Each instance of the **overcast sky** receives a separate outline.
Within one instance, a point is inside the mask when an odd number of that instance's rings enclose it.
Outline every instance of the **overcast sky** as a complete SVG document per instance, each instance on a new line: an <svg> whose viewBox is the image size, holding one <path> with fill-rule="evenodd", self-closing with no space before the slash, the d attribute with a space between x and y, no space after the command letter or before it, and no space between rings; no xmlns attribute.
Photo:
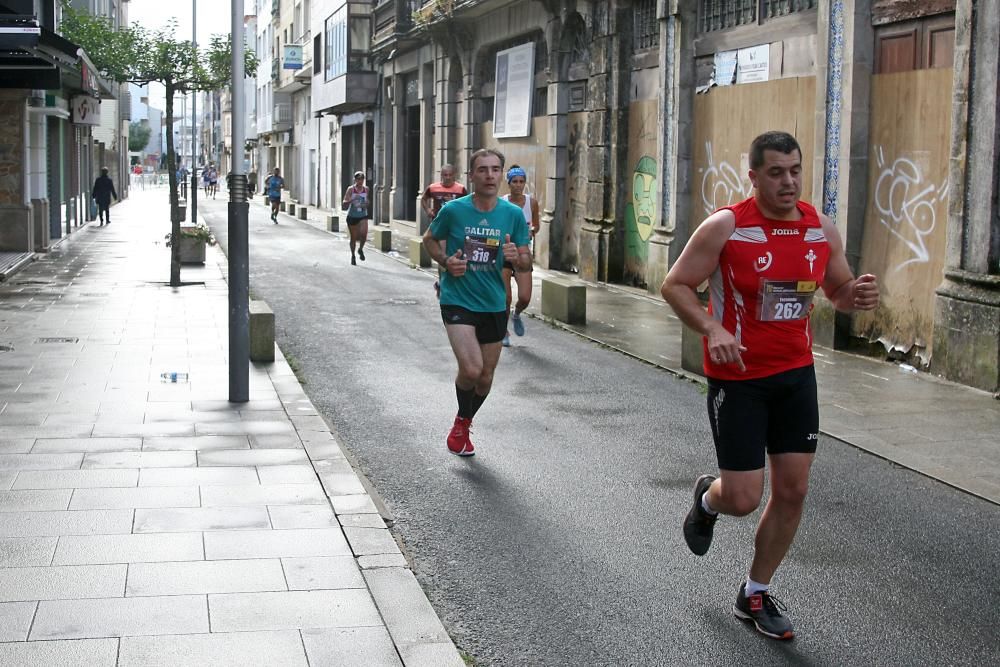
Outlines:
<svg viewBox="0 0 1000 667"><path fill-rule="evenodd" d="M180 39L190 39L192 32L192 3L185 0L132 0L128 2L129 24L137 23L148 29L157 29L165 27L171 18L175 18L177 25L176 35ZM194 0L197 7L197 39L199 45L207 45L211 36L217 34L229 34L231 27L231 0ZM152 85L150 105L161 110L165 109L163 88L158 84ZM244 0L247 13L253 14L255 4L252 0ZM175 113L180 114L179 101ZM250 44L255 40L249 39Z"/></svg>

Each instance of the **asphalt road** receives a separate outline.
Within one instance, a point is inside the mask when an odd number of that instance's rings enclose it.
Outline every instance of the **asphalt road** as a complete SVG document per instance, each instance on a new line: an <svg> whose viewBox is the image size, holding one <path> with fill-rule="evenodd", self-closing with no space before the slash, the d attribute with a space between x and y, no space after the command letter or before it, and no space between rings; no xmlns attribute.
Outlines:
<svg viewBox="0 0 1000 667"><path fill-rule="evenodd" d="M713 665L774 664L817 665L1000 664L996 629L1000 623L1000 509L830 439L822 438L802 528L771 590L786 603L798 637L790 643L767 640L734 619L730 609L749 560L754 520L721 518L711 551L702 559L689 554L679 530L696 475L715 469L702 392L698 386L529 318L527 335L502 355L492 393L474 423L477 456L462 460L447 453L444 439L455 413L453 361L428 275L372 250L358 267L350 267L347 241L282 216L280 225L271 224L258 196L251 205L251 290L275 310L279 346L300 368L309 396L341 436L394 517L394 528L418 578L458 646L480 665ZM225 241L225 202L198 202L202 216Z"/></svg>

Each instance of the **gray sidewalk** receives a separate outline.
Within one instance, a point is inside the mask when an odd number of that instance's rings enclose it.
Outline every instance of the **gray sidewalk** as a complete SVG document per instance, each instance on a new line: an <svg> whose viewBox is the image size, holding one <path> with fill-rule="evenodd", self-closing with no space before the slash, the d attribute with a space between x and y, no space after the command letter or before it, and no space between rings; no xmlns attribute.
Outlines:
<svg viewBox="0 0 1000 667"><path fill-rule="evenodd" d="M908 372L896 364L816 346L815 353L819 389L822 433L1000 505L1000 401L987 392L943 380L927 373ZM587 282L587 324L578 326L552 321L548 322L677 374L700 382L704 379L681 368L681 322L661 299L636 289ZM528 314L540 319L540 280L556 273L535 268L532 304ZM407 238L394 233L394 255L408 263ZM310 210L310 224L321 227L322 216L330 212ZM557 273L563 279L573 279L572 275ZM426 269L431 276L437 269Z"/></svg>
<svg viewBox="0 0 1000 667"><path fill-rule="evenodd" d="M90 224L0 286L0 665L464 665L328 425L315 410L283 358L251 368L251 400L244 404L228 403L227 292L219 249L210 247L205 267L183 267L184 288L168 287L166 189L146 189L113 209L111 226ZM162 373L188 373L187 381L164 382Z"/></svg>

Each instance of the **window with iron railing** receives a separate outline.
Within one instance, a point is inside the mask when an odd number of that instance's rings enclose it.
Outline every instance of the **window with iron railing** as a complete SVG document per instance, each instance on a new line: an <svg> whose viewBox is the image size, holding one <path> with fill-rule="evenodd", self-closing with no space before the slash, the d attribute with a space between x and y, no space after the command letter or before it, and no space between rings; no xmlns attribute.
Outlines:
<svg viewBox="0 0 1000 667"><path fill-rule="evenodd" d="M700 0L698 7L698 30L703 33L724 30L750 24L759 24L771 19L777 18L816 8L819 0Z"/></svg>
<svg viewBox="0 0 1000 667"><path fill-rule="evenodd" d="M818 0L765 0L763 3L763 15L764 19L779 17L815 8L818 4Z"/></svg>
<svg viewBox="0 0 1000 667"><path fill-rule="evenodd" d="M633 10L634 23L633 30L633 49L636 51L659 47L659 24L656 14L656 0L636 0Z"/></svg>

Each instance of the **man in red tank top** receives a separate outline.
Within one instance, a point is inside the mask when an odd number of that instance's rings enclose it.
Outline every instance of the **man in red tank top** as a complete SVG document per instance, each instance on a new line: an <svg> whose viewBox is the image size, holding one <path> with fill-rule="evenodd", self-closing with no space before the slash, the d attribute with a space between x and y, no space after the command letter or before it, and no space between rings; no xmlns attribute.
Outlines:
<svg viewBox="0 0 1000 667"><path fill-rule="evenodd" d="M752 198L714 212L697 228L665 279L660 292L684 323L704 336L704 370L709 383L708 410L720 471L719 475L702 475L695 483L693 504L683 523L684 538L694 554L703 555L709 548L717 515L745 516L757 510L763 495L765 458L769 464L771 493L757 527L753 558L746 580L740 586L733 613L773 639L790 639L795 635L781 603L769 594L769 585L798 529L819 433L818 408L809 316L814 292L820 288L838 311L871 310L878 306L879 292L875 276L868 274L855 278L848 264L840 237L832 221L801 200L801 151L795 138L785 132L766 132L752 142L749 158L749 177L755 190ZM702 309L695 289L707 280L711 297L708 312Z"/></svg>

